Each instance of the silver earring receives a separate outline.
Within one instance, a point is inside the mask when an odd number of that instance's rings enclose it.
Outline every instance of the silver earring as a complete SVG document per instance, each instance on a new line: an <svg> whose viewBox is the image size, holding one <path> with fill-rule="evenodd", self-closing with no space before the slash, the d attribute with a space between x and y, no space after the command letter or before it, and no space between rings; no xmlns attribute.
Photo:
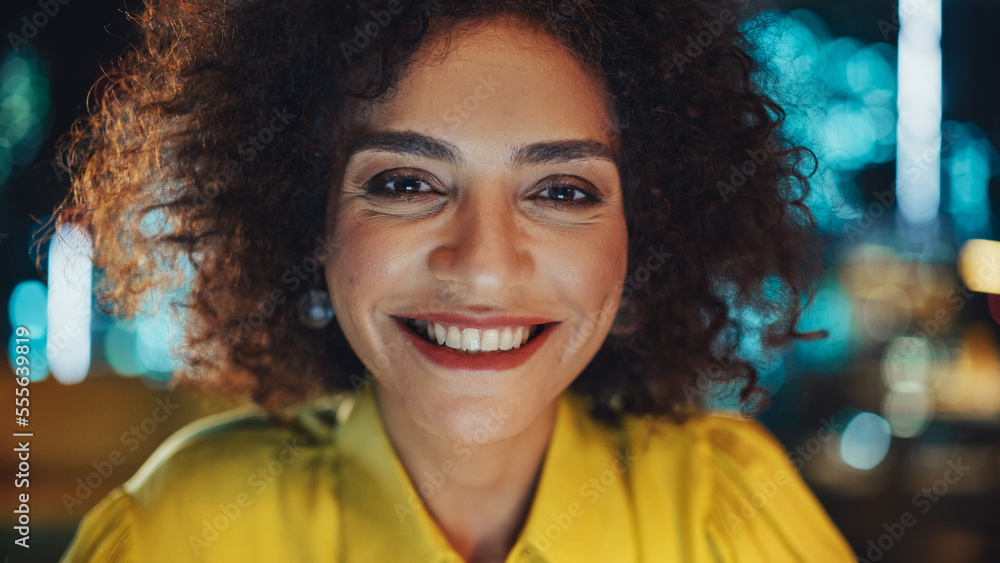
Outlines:
<svg viewBox="0 0 1000 563"><path fill-rule="evenodd" d="M312 289L301 296L298 305L298 315L301 322L310 328L321 329L325 327L333 318L335 314L331 301L329 293L323 290Z"/></svg>

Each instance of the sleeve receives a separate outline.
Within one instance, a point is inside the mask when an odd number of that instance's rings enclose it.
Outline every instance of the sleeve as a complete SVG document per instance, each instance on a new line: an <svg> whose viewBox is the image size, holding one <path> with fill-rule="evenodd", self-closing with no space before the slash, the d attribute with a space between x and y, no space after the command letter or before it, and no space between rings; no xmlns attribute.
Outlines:
<svg viewBox="0 0 1000 563"><path fill-rule="evenodd" d="M707 539L716 560L727 563L748 563L784 561L805 561L819 563L857 562L856 558L847 542L789 460L782 446L758 421L709 416L708 438L711 445L712 493L705 524Z"/></svg>
<svg viewBox="0 0 1000 563"><path fill-rule="evenodd" d="M59 563L107 562L116 563L139 563L139 559L134 552L132 509L130 496L119 486L110 492L84 516L70 545Z"/></svg>

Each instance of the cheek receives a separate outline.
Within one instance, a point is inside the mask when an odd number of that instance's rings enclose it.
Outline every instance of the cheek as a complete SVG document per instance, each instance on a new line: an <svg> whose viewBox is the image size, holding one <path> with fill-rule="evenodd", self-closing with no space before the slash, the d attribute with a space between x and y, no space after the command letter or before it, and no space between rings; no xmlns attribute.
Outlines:
<svg viewBox="0 0 1000 563"><path fill-rule="evenodd" d="M572 244L553 245L541 262L551 269L554 278L559 280L560 289L580 307L591 309L600 309L605 307L605 301L609 298L613 298L617 301L625 277L627 265L627 235L623 224L603 231L599 236L588 237Z"/></svg>
<svg viewBox="0 0 1000 563"><path fill-rule="evenodd" d="M383 252L380 248L380 239L372 233L364 223L342 215L338 221L333 236L338 243L337 249L326 266L326 275L329 289L341 321L357 321L355 312L369 308L366 304L378 295L379 287L372 283L384 278L379 273L385 269L379 258Z"/></svg>
<svg viewBox="0 0 1000 563"><path fill-rule="evenodd" d="M401 280L413 275L414 268L418 266L418 250L415 246L415 237L407 236L405 229L395 228L377 219L357 217L350 213L343 213L333 236L338 242L336 251L327 265L326 272L331 293L338 292L337 301L351 301L347 305L356 309L365 307L387 293L398 290Z"/></svg>

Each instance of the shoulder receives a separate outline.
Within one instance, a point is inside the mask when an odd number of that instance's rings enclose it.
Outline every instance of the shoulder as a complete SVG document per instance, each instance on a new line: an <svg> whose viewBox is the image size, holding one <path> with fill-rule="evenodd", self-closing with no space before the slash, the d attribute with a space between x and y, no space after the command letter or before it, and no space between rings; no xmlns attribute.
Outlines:
<svg viewBox="0 0 1000 563"><path fill-rule="evenodd" d="M649 415L641 416L628 415L623 418L622 427L628 446L640 455L655 460L661 465L673 461L688 463L696 461L703 466L709 465L715 468L734 467L746 472L758 473L762 471L787 470L787 456L781 445L765 427L756 420L727 415L696 412L687 416L682 423L662 417Z"/></svg>
<svg viewBox="0 0 1000 563"><path fill-rule="evenodd" d="M66 561L91 561L82 553L101 553L105 549L117 549L137 560L212 560L213 554L242 554L251 560L272 550L279 559L284 540L315 527L336 524L335 494L317 495L324 488L333 489L336 437L340 400L332 398L272 414L251 405L201 419L182 428L163 442L132 478L110 494L84 518ZM259 543L262 534L275 540Z"/></svg>
<svg viewBox="0 0 1000 563"><path fill-rule="evenodd" d="M628 444L634 453L642 500L637 501L651 514L661 514L667 505L667 518L687 523L690 554L718 561L768 561L772 560L855 561L850 548L824 509L792 464L786 450L762 424L755 420L717 414L695 413L679 424L656 417L626 417L625 425Z"/></svg>
<svg viewBox="0 0 1000 563"><path fill-rule="evenodd" d="M194 421L176 432L163 442L124 487L133 496L148 489L159 489L157 482L166 481L173 485L195 486L202 481L209 481L214 486L219 484L212 479L225 476L229 480L241 470L250 470L271 465L272 472L280 471L271 462L279 462L291 470L301 456L313 457L329 450L337 423L338 400L330 399L274 413L268 413L258 407L248 405Z"/></svg>
<svg viewBox="0 0 1000 563"><path fill-rule="evenodd" d="M250 489L264 493L261 483L293 483L293 479L274 479L280 475L317 471L317 461L332 455L338 419L338 410L344 401L339 397L330 397L319 401L274 413L249 405L211 416L192 422L168 438L124 486L125 491L133 496L137 505L163 501L159 496L164 489L195 491L203 489L215 492L232 488L234 492Z"/></svg>

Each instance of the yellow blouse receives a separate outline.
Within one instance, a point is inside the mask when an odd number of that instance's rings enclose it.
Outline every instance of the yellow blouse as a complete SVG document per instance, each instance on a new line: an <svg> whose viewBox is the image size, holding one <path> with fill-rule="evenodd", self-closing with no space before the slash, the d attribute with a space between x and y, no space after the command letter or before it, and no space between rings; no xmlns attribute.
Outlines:
<svg viewBox="0 0 1000 563"><path fill-rule="evenodd" d="M384 430L371 386L338 407L314 405L299 408L282 423L249 406L197 421L170 437L127 483L112 491L85 516L62 562L377 562L461 562L421 503ZM849 546L790 463L777 441L758 422L713 415L696 415L681 426L651 417L627 416L621 429L612 430L593 421L578 397L568 391L560 397L556 423L528 519L506 561L558 563L599 562L856 562ZM472 452L457 448L453 463L443 463L441 472L425 476L428 488L457 471Z"/></svg>

